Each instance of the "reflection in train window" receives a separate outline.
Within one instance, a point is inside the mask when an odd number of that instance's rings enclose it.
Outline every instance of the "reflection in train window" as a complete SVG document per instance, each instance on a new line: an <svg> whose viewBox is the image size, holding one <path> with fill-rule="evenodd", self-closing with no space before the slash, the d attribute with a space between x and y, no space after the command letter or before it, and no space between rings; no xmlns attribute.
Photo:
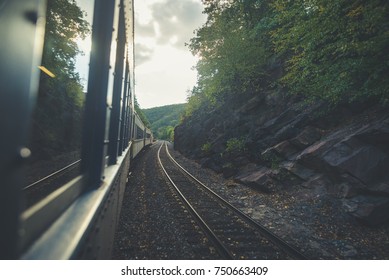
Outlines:
<svg viewBox="0 0 389 280"><path fill-rule="evenodd" d="M93 11L93 1L85 0L58 0L54 1L48 1L44 47L42 61L40 66L41 72L38 96L31 123L30 146L32 154L27 169L27 181L24 190L26 194L26 207L30 206L58 187L79 174L79 166L82 131L82 122L88 72L89 56L91 45L91 30ZM40 180L49 176L48 180ZM55 172L55 176L49 177Z"/></svg>

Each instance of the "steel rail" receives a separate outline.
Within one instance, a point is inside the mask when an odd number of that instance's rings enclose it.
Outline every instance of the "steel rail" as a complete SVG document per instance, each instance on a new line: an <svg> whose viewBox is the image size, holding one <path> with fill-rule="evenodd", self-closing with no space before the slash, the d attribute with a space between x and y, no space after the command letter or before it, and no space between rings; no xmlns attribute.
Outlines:
<svg viewBox="0 0 389 280"><path fill-rule="evenodd" d="M192 179L223 204L236 213L243 219L259 230L259 231L276 245L282 248L288 254L292 256L297 259L307 259L307 257L296 248L268 229L263 225L256 221L240 210L227 201L191 174L174 159L169 152L166 143L165 145L167 154L173 163Z"/></svg>
<svg viewBox="0 0 389 280"><path fill-rule="evenodd" d="M160 156L160 152L162 147L165 143L162 143L158 151L157 155L160 166L166 176L183 202L201 227L207 236L211 239L219 253L224 257L228 259L234 259L234 258L231 252L225 247L223 243L216 235L213 231L201 217L193 207L182 193L174 182L169 175L166 170L162 163Z"/></svg>
<svg viewBox="0 0 389 280"><path fill-rule="evenodd" d="M30 184L23 188L23 190L26 190L40 184L41 183L63 172L73 167L81 162L81 159L80 159L54 172L49 175L46 176L35 182Z"/></svg>

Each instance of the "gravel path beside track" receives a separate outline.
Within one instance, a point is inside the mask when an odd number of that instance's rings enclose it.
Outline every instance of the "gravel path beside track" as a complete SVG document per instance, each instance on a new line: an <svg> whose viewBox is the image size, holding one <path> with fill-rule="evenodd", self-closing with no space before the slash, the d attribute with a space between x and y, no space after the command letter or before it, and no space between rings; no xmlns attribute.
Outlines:
<svg viewBox="0 0 389 280"><path fill-rule="evenodd" d="M343 201L328 198L315 194L315 191L301 187L286 188L281 191L265 194L229 179L225 179L222 175L216 173L209 169L201 168L200 164L183 156L173 149L173 144L169 144L170 152L175 159L195 176L225 199L258 222L262 224L291 244L298 248L310 259L364 259L368 260L381 259L389 259L389 225L384 225L376 228L364 226L340 209Z"/></svg>
<svg viewBox="0 0 389 280"><path fill-rule="evenodd" d="M170 143L170 153L179 163L221 196L250 216L302 251L309 259L389 259L389 225L378 228L369 228L358 223L346 214L338 215L341 201L337 204L330 203L331 199L319 198L305 188L293 188L270 194L264 194L241 184L228 180L208 169L204 169L197 163L184 157L173 149ZM172 198L169 190L166 186L166 179L158 167L156 155L160 142L148 148L137 157L132 168L124 198L120 221L114 246L113 259L215 259L215 255L208 251L205 238L190 236L188 228L195 227L191 218L188 213L187 222L182 223L182 216L179 221L176 215L182 215L182 211L176 209L177 202Z"/></svg>

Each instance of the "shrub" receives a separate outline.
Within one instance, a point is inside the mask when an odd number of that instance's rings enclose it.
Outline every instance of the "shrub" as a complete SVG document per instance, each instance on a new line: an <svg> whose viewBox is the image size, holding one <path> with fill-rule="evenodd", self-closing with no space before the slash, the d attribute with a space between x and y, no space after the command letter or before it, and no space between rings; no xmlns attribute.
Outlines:
<svg viewBox="0 0 389 280"><path fill-rule="evenodd" d="M226 152L229 153L240 153L245 151L245 140L241 138L241 139L236 138L232 138L228 140L226 144Z"/></svg>
<svg viewBox="0 0 389 280"><path fill-rule="evenodd" d="M202 145L201 149L204 154L210 154L211 150L211 144L210 142L206 142L206 143Z"/></svg>

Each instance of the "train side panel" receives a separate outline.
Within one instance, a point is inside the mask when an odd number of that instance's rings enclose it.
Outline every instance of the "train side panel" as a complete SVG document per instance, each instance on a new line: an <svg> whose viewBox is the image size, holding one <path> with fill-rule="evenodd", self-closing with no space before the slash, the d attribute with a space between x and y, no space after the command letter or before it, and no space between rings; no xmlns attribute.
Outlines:
<svg viewBox="0 0 389 280"><path fill-rule="evenodd" d="M19 212L17 208L22 200L20 177L23 172L23 157L28 157L28 150L25 146L29 115L37 99L36 88L40 80L37 71L42 50L46 1L15 0L6 2L0 9L0 35L8 40L0 40L1 51L0 56L2 62L0 66L1 108L0 128L7 138L0 146L2 157L0 161L0 173L3 180L0 217L4 226L0 238L1 246L0 255L2 259L110 259L114 236L119 216L128 174L131 162L145 146L152 143L152 133L142 122L134 110L134 37L133 0L117 0L111 1L95 0L93 13L92 50L90 57L88 80L88 87L85 104L85 117L83 121L83 139L81 155L81 173L73 178L64 182L47 196L32 206ZM22 67L24 71L11 71L15 65ZM9 32L10 26L17 26L15 32ZM10 150L13 154L11 160L7 158ZM9 109L2 109L6 103ZM13 123L11 127L7 120Z"/></svg>

